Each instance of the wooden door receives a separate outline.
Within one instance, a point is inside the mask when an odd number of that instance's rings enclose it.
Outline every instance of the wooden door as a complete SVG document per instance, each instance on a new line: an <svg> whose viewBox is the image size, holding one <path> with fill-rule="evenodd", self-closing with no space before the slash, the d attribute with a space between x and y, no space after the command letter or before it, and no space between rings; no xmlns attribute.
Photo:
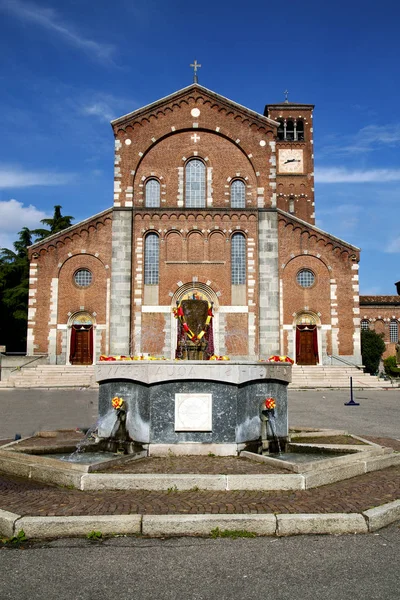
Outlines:
<svg viewBox="0 0 400 600"><path fill-rule="evenodd" d="M298 338L299 342L296 351L296 363L300 365L317 365L317 358L314 347L314 330L303 329L298 331Z"/></svg>
<svg viewBox="0 0 400 600"><path fill-rule="evenodd" d="M71 363L77 365L89 365L93 362L92 358L91 349L92 345L91 341L92 331L92 327L88 328L75 328L75 335L73 336L74 340L71 340L71 346L73 343L73 347L71 347Z"/></svg>

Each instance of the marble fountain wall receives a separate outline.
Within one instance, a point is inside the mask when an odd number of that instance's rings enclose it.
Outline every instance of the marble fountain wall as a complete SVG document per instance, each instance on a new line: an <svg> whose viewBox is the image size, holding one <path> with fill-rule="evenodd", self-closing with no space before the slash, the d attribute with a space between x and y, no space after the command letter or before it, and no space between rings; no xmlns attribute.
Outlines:
<svg viewBox="0 0 400 600"><path fill-rule="evenodd" d="M198 454L235 455L241 450L259 442L261 431L260 413L262 401L270 395L276 399L276 432L283 445L288 439L288 425L287 387L291 379L291 365L253 362L185 361L145 361L105 362L96 364L96 378L99 383L99 435L107 438L115 421L110 400L116 396L124 398L127 414L127 428L131 439L148 447L149 455L180 454Z"/></svg>

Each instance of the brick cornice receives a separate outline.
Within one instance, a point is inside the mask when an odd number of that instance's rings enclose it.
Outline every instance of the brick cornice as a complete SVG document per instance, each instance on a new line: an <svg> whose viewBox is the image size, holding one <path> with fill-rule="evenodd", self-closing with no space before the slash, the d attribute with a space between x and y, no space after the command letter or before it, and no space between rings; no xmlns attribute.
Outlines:
<svg viewBox="0 0 400 600"><path fill-rule="evenodd" d="M195 102L203 101L203 104L210 104L211 108L218 107L219 111L232 112L235 118L239 117L243 121L247 120L254 124L267 130L276 130L279 124L272 119L245 107L217 93L197 84L191 85L168 96L121 117L111 122L115 134L120 130L137 123L141 124L143 120L147 120L151 117L157 118L176 107L180 107L191 99Z"/></svg>

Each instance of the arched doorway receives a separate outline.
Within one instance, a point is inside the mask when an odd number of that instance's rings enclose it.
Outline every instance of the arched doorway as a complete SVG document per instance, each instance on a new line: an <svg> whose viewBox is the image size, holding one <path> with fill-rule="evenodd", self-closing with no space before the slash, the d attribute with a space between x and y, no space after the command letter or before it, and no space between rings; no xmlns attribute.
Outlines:
<svg viewBox="0 0 400 600"><path fill-rule="evenodd" d="M296 364L301 365L317 365L319 362L318 335L317 318L315 315L308 313L303 313L297 317L296 322L295 349L296 347Z"/></svg>
<svg viewBox="0 0 400 600"><path fill-rule="evenodd" d="M92 365L94 356L93 353L94 344L93 335L93 318L89 313L81 312L72 316L70 320L70 349L69 362L73 365Z"/></svg>

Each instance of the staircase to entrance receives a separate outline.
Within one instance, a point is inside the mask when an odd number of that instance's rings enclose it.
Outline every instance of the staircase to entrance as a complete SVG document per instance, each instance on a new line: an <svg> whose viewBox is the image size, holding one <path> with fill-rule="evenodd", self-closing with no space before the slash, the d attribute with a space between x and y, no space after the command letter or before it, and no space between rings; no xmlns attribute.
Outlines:
<svg viewBox="0 0 400 600"><path fill-rule="evenodd" d="M328 388L332 389L349 388L351 376L353 380L353 388L358 389L370 388L383 389L389 389L399 386L400 381L392 383L367 374L355 367L349 366L307 366L293 365L292 382L288 389L309 389ZM30 367L30 366L14 371L8 381L0 382L0 388L80 388L84 387L91 388L97 387L94 374L94 366L58 365L40 365Z"/></svg>

